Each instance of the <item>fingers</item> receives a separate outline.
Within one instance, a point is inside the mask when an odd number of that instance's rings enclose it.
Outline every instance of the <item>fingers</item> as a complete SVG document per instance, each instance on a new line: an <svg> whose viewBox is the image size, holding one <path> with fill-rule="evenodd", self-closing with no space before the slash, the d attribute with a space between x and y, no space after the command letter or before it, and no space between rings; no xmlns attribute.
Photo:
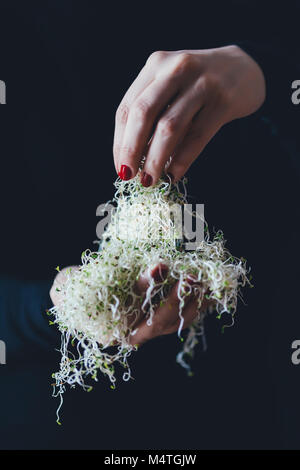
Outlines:
<svg viewBox="0 0 300 470"><path fill-rule="evenodd" d="M158 263L154 268L148 269L142 273L135 285L135 290L136 294L141 295L145 294L152 280L154 279L156 285L162 282L166 279L168 272L168 266L163 263ZM127 325L133 330L136 326L141 320L144 316L144 314L140 308L140 304L133 314L129 314L127 317Z"/></svg>
<svg viewBox="0 0 300 470"><path fill-rule="evenodd" d="M153 81L138 95L129 108L126 120L126 124L122 134L122 142L119 141L119 151L117 152L116 163L119 175L123 179L129 179L135 176L138 170L142 158L146 151L146 148L149 141L156 121L158 117L176 93L177 89L176 82L171 79L168 80L160 78Z"/></svg>
<svg viewBox="0 0 300 470"><path fill-rule="evenodd" d="M155 337L166 334L169 334L177 331L180 323L179 308L180 299L178 297L178 290L179 284L176 283L164 305L158 307L153 317L151 326L147 324L147 319L145 318L138 324L135 326L137 329L136 334L130 336L129 340L131 345L141 344ZM197 304L192 297L188 297L185 302L185 305L182 314L184 321L183 328L186 328L197 315Z"/></svg>
<svg viewBox="0 0 300 470"><path fill-rule="evenodd" d="M114 163L115 163L116 172L119 173L121 165L119 163L119 159L124 133L126 126L128 118L130 108L132 104L152 80L151 75L147 74L144 67L139 74L125 94L118 108L116 113L114 138L113 147Z"/></svg>
<svg viewBox="0 0 300 470"><path fill-rule="evenodd" d="M239 109L245 95L245 86L241 94L233 93L233 73L230 67L240 63L232 49L220 48L220 50L186 51L161 51L151 55L139 77L126 94L117 114L114 149L116 169L122 179L128 180L136 175L142 156L146 157L140 183L147 187L157 182L172 157L168 172L175 182L181 178L223 124L245 114ZM235 106L231 109L232 102L234 97ZM224 84L224 72L227 79ZM225 66L228 61L228 71ZM236 73L240 72L238 66Z"/></svg>
<svg viewBox="0 0 300 470"><path fill-rule="evenodd" d="M143 185L143 179L154 184L157 182L163 172L167 162L174 153L178 145L183 139L192 123L192 120L203 104L203 95L200 88L191 87L190 89L182 91L161 117L156 126L153 137L149 146L143 171L142 178Z"/></svg>
<svg viewBox="0 0 300 470"><path fill-rule="evenodd" d="M222 116L215 103L205 105L205 99L204 86L201 80L195 85L178 93L178 85L170 80L170 86L166 88L165 82L155 80L142 92L132 105L126 124L118 160L118 166L121 170L120 176L124 179L130 179L137 173L140 161L147 148L146 159L141 177L142 184L147 187L156 183L161 176L171 156L172 160L168 168L168 172L175 182L182 177L210 140L215 135L222 125ZM172 99L174 99L162 115L161 112ZM149 141L153 127L154 131L150 144ZM160 119L156 123L158 115L161 115Z"/></svg>
<svg viewBox="0 0 300 470"><path fill-rule="evenodd" d="M117 110L115 120L115 126L113 147L113 151L115 167L118 174L120 170L120 166L118 162L125 128L127 123L130 107L135 100L146 87L150 84L152 80L152 76L144 67L141 71L128 90L124 96Z"/></svg>
<svg viewBox="0 0 300 470"><path fill-rule="evenodd" d="M218 115L217 110L208 107L204 107L195 118L191 127L183 140L176 149L171 162L168 168L168 174L172 177L172 181L175 182L182 178L189 168L206 146L214 135L216 134L222 125L221 115Z"/></svg>
<svg viewBox="0 0 300 470"><path fill-rule="evenodd" d="M172 317L178 308L179 300L177 295L178 283L173 288L166 304L158 308L153 316L153 320L151 326L147 325L147 318L145 318L138 324L134 326L138 329L134 335L130 335L129 340L130 344L134 345L138 344L139 346L148 340L157 336L162 333L158 333L163 329L167 318Z"/></svg>

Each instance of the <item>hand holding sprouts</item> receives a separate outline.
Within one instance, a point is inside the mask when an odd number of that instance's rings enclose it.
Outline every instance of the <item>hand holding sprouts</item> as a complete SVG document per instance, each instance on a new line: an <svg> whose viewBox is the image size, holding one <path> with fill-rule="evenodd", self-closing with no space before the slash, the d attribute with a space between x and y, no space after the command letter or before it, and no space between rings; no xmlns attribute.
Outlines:
<svg viewBox="0 0 300 470"><path fill-rule="evenodd" d="M157 335L176 332L183 343L182 351L177 355L177 361L190 372L190 366L186 357L192 356L198 337L202 332L204 318L207 312L215 311L219 317L226 313L234 316L237 306L237 299L240 288L248 282L245 261L234 258L225 248L225 242L220 231L211 241L207 231L205 237L193 251L184 251L176 242L176 229L173 218L168 215L170 204L186 204L186 195L180 191L179 184L173 185L161 179L155 186L143 188L137 176L129 181L116 180L114 201L117 207L101 239L101 250L97 252L85 251L82 255L82 265L75 269L66 269L55 282L51 294L55 305L50 311L62 335L60 370L54 374L54 394L62 396L67 384L74 386L78 384L88 391L92 388L86 381L89 377L97 381L100 372L109 378L113 389L116 381L115 366L118 362L124 368L123 377L125 381L130 379L131 373L128 361L129 357L139 344ZM187 327L188 332L182 336L183 329Z"/></svg>

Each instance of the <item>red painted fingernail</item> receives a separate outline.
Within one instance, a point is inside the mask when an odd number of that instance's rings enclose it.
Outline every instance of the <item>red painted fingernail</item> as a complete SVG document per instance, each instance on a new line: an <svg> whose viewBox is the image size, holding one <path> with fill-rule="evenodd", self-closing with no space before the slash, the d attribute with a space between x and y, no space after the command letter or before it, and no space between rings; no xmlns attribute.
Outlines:
<svg viewBox="0 0 300 470"><path fill-rule="evenodd" d="M156 282L161 282L166 279L168 272L168 266L164 265L158 265L160 266L156 266L152 271L151 275Z"/></svg>
<svg viewBox="0 0 300 470"><path fill-rule="evenodd" d="M145 173L144 172L141 179L141 183L144 187L148 187L151 186L152 182L152 178L149 174Z"/></svg>
<svg viewBox="0 0 300 470"><path fill-rule="evenodd" d="M121 165L120 171L119 171L118 175L122 180L126 181L130 179L132 175L131 169L127 166L125 165Z"/></svg>

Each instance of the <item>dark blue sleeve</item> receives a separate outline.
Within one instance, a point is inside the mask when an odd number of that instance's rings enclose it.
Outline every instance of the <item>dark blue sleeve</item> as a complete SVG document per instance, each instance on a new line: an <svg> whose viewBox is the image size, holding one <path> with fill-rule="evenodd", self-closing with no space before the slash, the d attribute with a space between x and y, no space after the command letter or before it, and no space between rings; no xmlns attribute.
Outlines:
<svg viewBox="0 0 300 470"><path fill-rule="evenodd" d="M19 365L23 362L30 362L39 363L52 360L56 354L54 349L59 347L60 335L55 325L50 326L49 323L50 318L47 314L47 309L51 307L52 303L48 293L53 281L24 281L5 278L0 278L0 340L4 341L6 348L6 362L7 366Z"/></svg>

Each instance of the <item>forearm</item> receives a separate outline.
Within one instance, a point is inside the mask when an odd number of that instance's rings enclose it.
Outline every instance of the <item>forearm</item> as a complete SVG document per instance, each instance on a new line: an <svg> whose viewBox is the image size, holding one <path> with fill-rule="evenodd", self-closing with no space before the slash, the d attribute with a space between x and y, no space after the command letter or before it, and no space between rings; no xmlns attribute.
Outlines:
<svg viewBox="0 0 300 470"><path fill-rule="evenodd" d="M293 135L296 130L297 123L299 118L299 111L296 105L292 101L292 84L294 80L300 79L299 53L294 47L293 39L291 37L283 43L275 39L251 41L237 41L237 45L253 58L256 61L263 71L266 83L266 98L263 105L259 110L257 114L272 124L273 128L278 128L284 134L289 135Z"/></svg>

